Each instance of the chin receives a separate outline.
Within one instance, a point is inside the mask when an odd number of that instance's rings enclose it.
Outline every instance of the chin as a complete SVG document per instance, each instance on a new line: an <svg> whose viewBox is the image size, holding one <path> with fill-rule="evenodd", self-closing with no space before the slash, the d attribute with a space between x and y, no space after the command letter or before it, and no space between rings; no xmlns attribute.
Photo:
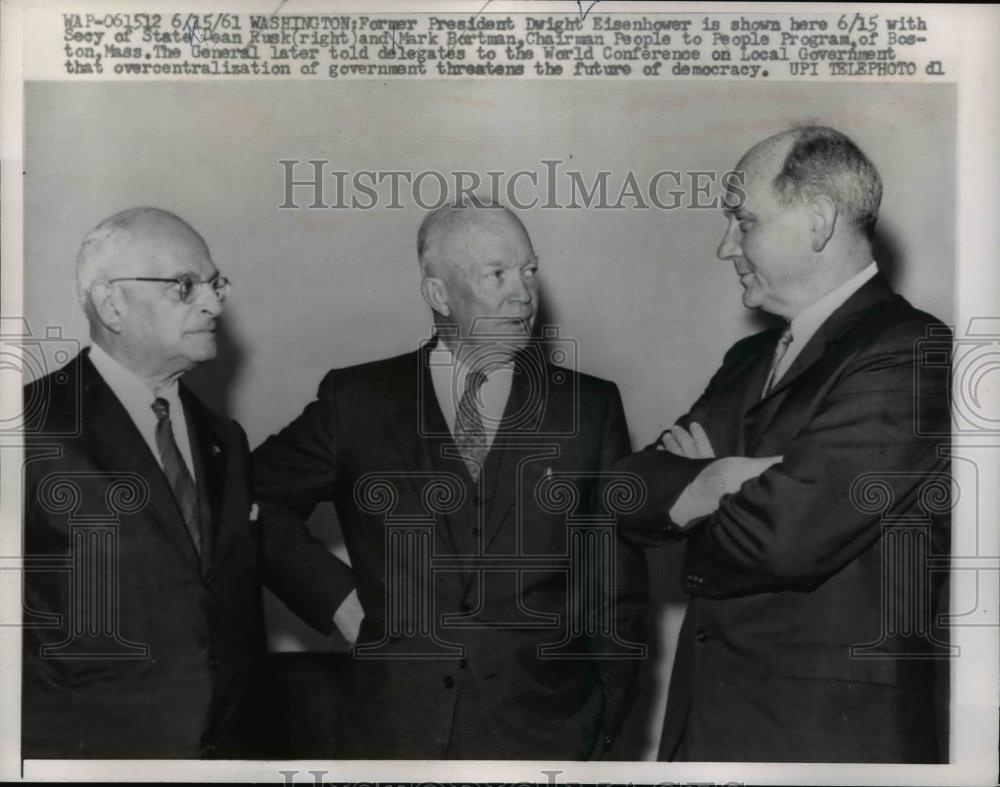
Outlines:
<svg viewBox="0 0 1000 787"><path fill-rule="evenodd" d="M189 358L196 363L200 363L214 359L217 354L217 345L213 336L210 340L198 343L198 345L192 348L188 354Z"/></svg>
<svg viewBox="0 0 1000 787"><path fill-rule="evenodd" d="M751 309L759 309L762 305L762 301L758 293L756 293L752 290L746 289L742 294L742 302L745 307Z"/></svg>

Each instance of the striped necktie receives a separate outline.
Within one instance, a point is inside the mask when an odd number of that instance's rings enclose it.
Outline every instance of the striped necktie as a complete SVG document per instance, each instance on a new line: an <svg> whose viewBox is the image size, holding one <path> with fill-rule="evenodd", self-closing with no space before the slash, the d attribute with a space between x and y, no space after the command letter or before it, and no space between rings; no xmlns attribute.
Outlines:
<svg viewBox="0 0 1000 787"><path fill-rule="evenodd" d="M793 340L790 325L786 325L784 330L779 339L773 356L762 396L766 396L771 390L779 377L777 370L789 347Z"/></svg>
<svg viewBox="0 0 1000 787"><path fill-rule="evenodd" d="M473 480L477 481L486 456L489 450L484 425L477 402L480 389L486 378L486 374L480 370L474 370L467 375L465 389L456 412L454 436L457 447Z"/></svg>
<svg viewBox="0 0 1000 787"><path fill-rule="evenodd" d="M158 420L155 434L164 472L170 485L188 531L197 551L201 554L202 544L198 499L195 484L174 438L167 400L157 397L151 406Z"/></svg>

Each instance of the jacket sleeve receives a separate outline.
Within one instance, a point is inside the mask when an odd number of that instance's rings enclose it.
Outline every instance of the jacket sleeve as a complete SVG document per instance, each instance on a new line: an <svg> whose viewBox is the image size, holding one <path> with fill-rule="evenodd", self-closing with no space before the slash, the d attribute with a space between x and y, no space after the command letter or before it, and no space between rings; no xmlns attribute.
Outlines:
<svg viewBox="0 0 1000 787"><path fill-rule="evenodd" d="M743 484L738 493L723 496L716 511L688 528L687 591L694 595L721 597L786 589L810 590L852 561L879 537L881 517L866 504L856 483L867 473L876 473L894 508L905 509L914 499L925 479L945 467L937 439L918 435L917 424L934 424L946 433L948 424L947 367L921 367L918 386L913 344L920 334L916 324L897 325L849 362L805 426L782 449L783 461ZM646 538L659 541L678 531L665 515L678 495L707 462L700 463L661 453L636 460L633 465L646 474L655 503L636 525Z"/></svg>
<svg viewBox="0 0 1000 787"><path fill-rule="evenodd" d="M352 569L330 552L324 544L310 534L305 524L318 503L331 499L336 475L335 418L335 372L330 372L321 384L317 397L299 416L277 434L269 437L251 454L254 497L259 506L265 584L294 612L324 634L333 632L333 614L355 585Z"/></svg>
<svg viewBox="0 0 1000 787"><path fill-rule="evenodd" d="M642 489L642 503L638 509L621 518L619 523L622 537L630 543L640 547L656 547L681 537L685 533L670 518L668 513L683 491L713 459L692 459L676 455L658 447L667 430L663 430L657 438L640 452L619 458L614 464L615 471L633 474L640 482ZM708 419L708 403L721 375L721 370L715 374L703 393L687 413L675 422L688 430L693 421L712 431Z"/></svg>
<svg viewBox="0 0 1000 787"><path fill-rule="evenodd" d="M928 478L946 470L948 460L939 449L945 445L935 433L947 434L950 422L947 365L916 368L914 344L920 333L903 324L883 335L876 346L854 358L806 426L783 448L783 461L744 483L738 493L722 497L718 509L695 528L689 544L687 569L697 580L687 585L691 594L719 597L781 589L811 590L859 556L881 535L882 508L903 511L915 503Z"/></svg>

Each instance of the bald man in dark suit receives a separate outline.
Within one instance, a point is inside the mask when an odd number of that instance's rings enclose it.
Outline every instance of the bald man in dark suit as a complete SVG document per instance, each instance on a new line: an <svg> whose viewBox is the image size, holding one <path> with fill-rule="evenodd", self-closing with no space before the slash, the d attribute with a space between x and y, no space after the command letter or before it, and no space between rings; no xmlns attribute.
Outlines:
<svg viewBox="0 0 1000 787"><path fill-rule="evenodd" d="M655 445L617 465L644 478L650 493L645 507L622 523L636 541L650 545L686 539L683 585L690 598L674 664L661 749L662 759L836 762L939 762L947 759L947 642L938 625L947 574L930 568L929 557L947 560L949 545L947 441L932 435L949 434L948 365L918 366L918 344L934 335L947 346L947 328L894 293L873 262L871 241L882 191L877 171L851 139L834 129L804 126L755 144L736 167L744 179L731 182L726 204L727 229L717 256L734 264L743 289L743 304L779 316L785 324L742 340L729 350L701 398Z"/></svg>

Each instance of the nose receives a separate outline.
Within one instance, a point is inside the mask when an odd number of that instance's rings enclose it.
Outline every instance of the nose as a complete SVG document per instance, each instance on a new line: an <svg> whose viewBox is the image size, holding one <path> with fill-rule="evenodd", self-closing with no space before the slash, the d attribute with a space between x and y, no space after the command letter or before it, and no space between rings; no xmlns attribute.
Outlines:
<svg viewBox="0 0 1000 787"><path fill-rule="evenodd" d="M718 260L726 261L742 255L742 253L739 237L739 223L730 217L723 239L718 248L717 253Z"/></svg>
<svg viewBox="0 0 1000 787"><path fill-rule="evenodd" d="M525 278L531 274L523 274L513 277L514 282L512 286L512 290L509 297L513 302L521 304L530 304L534 299L534 295L537 285L534 278Z"/></svg>
<svg viewBox="0 0 1000 787"><path fill-rule="evenodd" d="M214 317L220 316L224 309L224 303L215 292L211 285L206 282L199 286L198 291L198 302L203 311Z"/></svg>

